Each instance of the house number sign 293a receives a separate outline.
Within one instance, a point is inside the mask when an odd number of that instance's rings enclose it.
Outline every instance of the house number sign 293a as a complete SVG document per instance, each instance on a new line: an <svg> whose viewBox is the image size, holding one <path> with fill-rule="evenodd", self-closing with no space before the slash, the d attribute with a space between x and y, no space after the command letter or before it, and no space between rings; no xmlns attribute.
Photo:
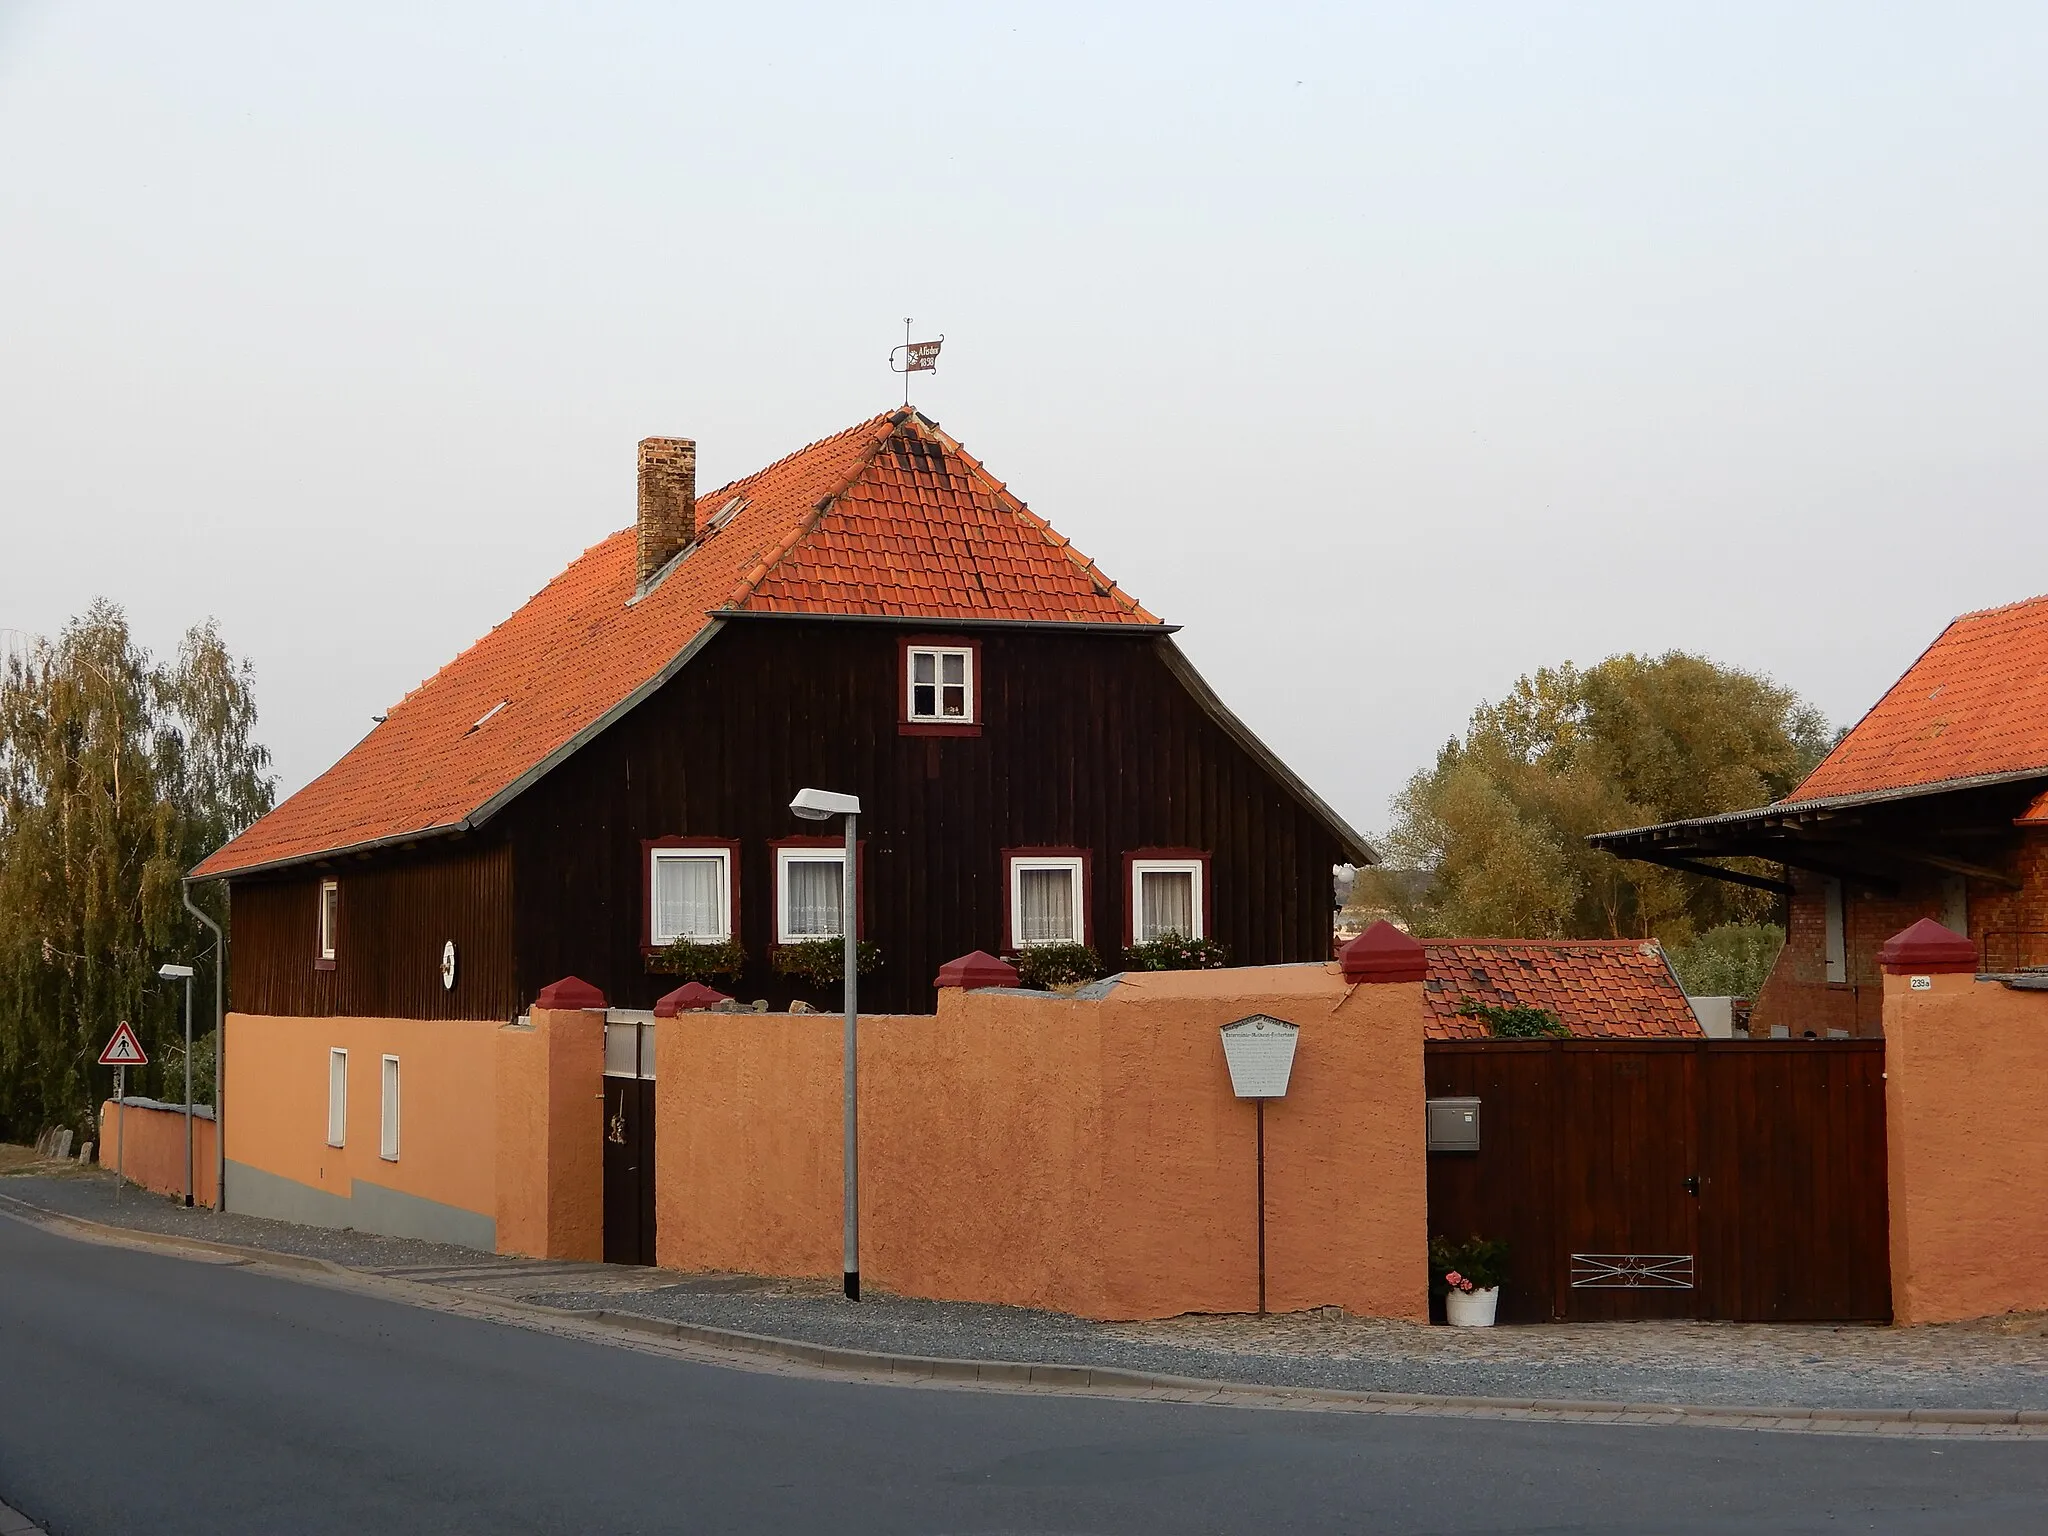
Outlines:
<svg viewBox="0 0 2048 1536"><path fill-rule="evenodd" d="M455 984L457 973L457 951L453 940L445 941L440 962L440 981L445 991L452 991Z"/></svg>

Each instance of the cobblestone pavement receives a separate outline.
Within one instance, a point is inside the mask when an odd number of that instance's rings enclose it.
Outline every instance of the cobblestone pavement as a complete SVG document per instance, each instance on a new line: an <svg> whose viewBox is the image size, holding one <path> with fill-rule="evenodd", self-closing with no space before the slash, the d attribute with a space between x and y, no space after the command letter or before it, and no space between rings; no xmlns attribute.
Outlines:
<svg viewBox="0 0 2048 1536"><path fill-rule="evenodd" d="M430 1284L571 1309L602 1309L870 1351L955 1358L1103 1365L1249 1383L1482 1396L1809 1407L2048 1409L2048 1315L1915 1328L1662 1322L1455 1329L1325 1315L1186 1317L1156 1322L1101 1324L1029 1309L912 1300L873 1293L857 1306L839 1297L837 1284L728 1275L683 1276L653 1269L512 1259L454 1247L193 1210L131 1188L117 1198L110 1178L90 1169L42 1164L0 1178L0 1192L50 1210L143 1230L249 1245Z"/></svg>

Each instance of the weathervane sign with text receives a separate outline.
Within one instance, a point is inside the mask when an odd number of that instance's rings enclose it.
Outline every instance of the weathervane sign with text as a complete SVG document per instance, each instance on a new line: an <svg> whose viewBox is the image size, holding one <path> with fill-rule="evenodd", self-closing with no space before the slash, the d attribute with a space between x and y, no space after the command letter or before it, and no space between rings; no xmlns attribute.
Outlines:
<svg viewBox="0 0 2048 1536"><path fill-rule="evenodd" d="M910 374L921 371L935 371L938 357L945 338L943 333L935 340L911 341L912 318L905 317L905 343L893 349L889 358L891 370L905 375L905 407L910 404Z"/></svg>

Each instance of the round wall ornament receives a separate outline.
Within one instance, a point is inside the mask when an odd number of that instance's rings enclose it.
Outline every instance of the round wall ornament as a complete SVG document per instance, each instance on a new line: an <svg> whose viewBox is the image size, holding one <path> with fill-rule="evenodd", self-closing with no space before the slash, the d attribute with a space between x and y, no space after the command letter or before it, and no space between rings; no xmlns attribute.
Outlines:
<svg viewBox="0 0 2048 1536"><path fill-rule="evenodd" d="M457 973L457 950L453 940L449 940L444 943L440 961L440 979L444 990L452 991L455 984Z"/></svg>

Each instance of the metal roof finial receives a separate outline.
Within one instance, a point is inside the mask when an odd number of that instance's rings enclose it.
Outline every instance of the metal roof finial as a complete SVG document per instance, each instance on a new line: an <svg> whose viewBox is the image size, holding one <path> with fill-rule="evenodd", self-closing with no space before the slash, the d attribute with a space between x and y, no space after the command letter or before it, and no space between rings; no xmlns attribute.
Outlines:
<svg viewBox="0 0 2048 1536"><path fill-rule="evenodd" d="M905 343L891 351L889 359L891 370L905 376L904 407L910 406L910 374L920 371L935 371L937 359L945 337L943 333L935 340L916 342L911 341L912 317L904 319L906 338ZM900 367L898 363L899 354L903 360Z"/></svg>

